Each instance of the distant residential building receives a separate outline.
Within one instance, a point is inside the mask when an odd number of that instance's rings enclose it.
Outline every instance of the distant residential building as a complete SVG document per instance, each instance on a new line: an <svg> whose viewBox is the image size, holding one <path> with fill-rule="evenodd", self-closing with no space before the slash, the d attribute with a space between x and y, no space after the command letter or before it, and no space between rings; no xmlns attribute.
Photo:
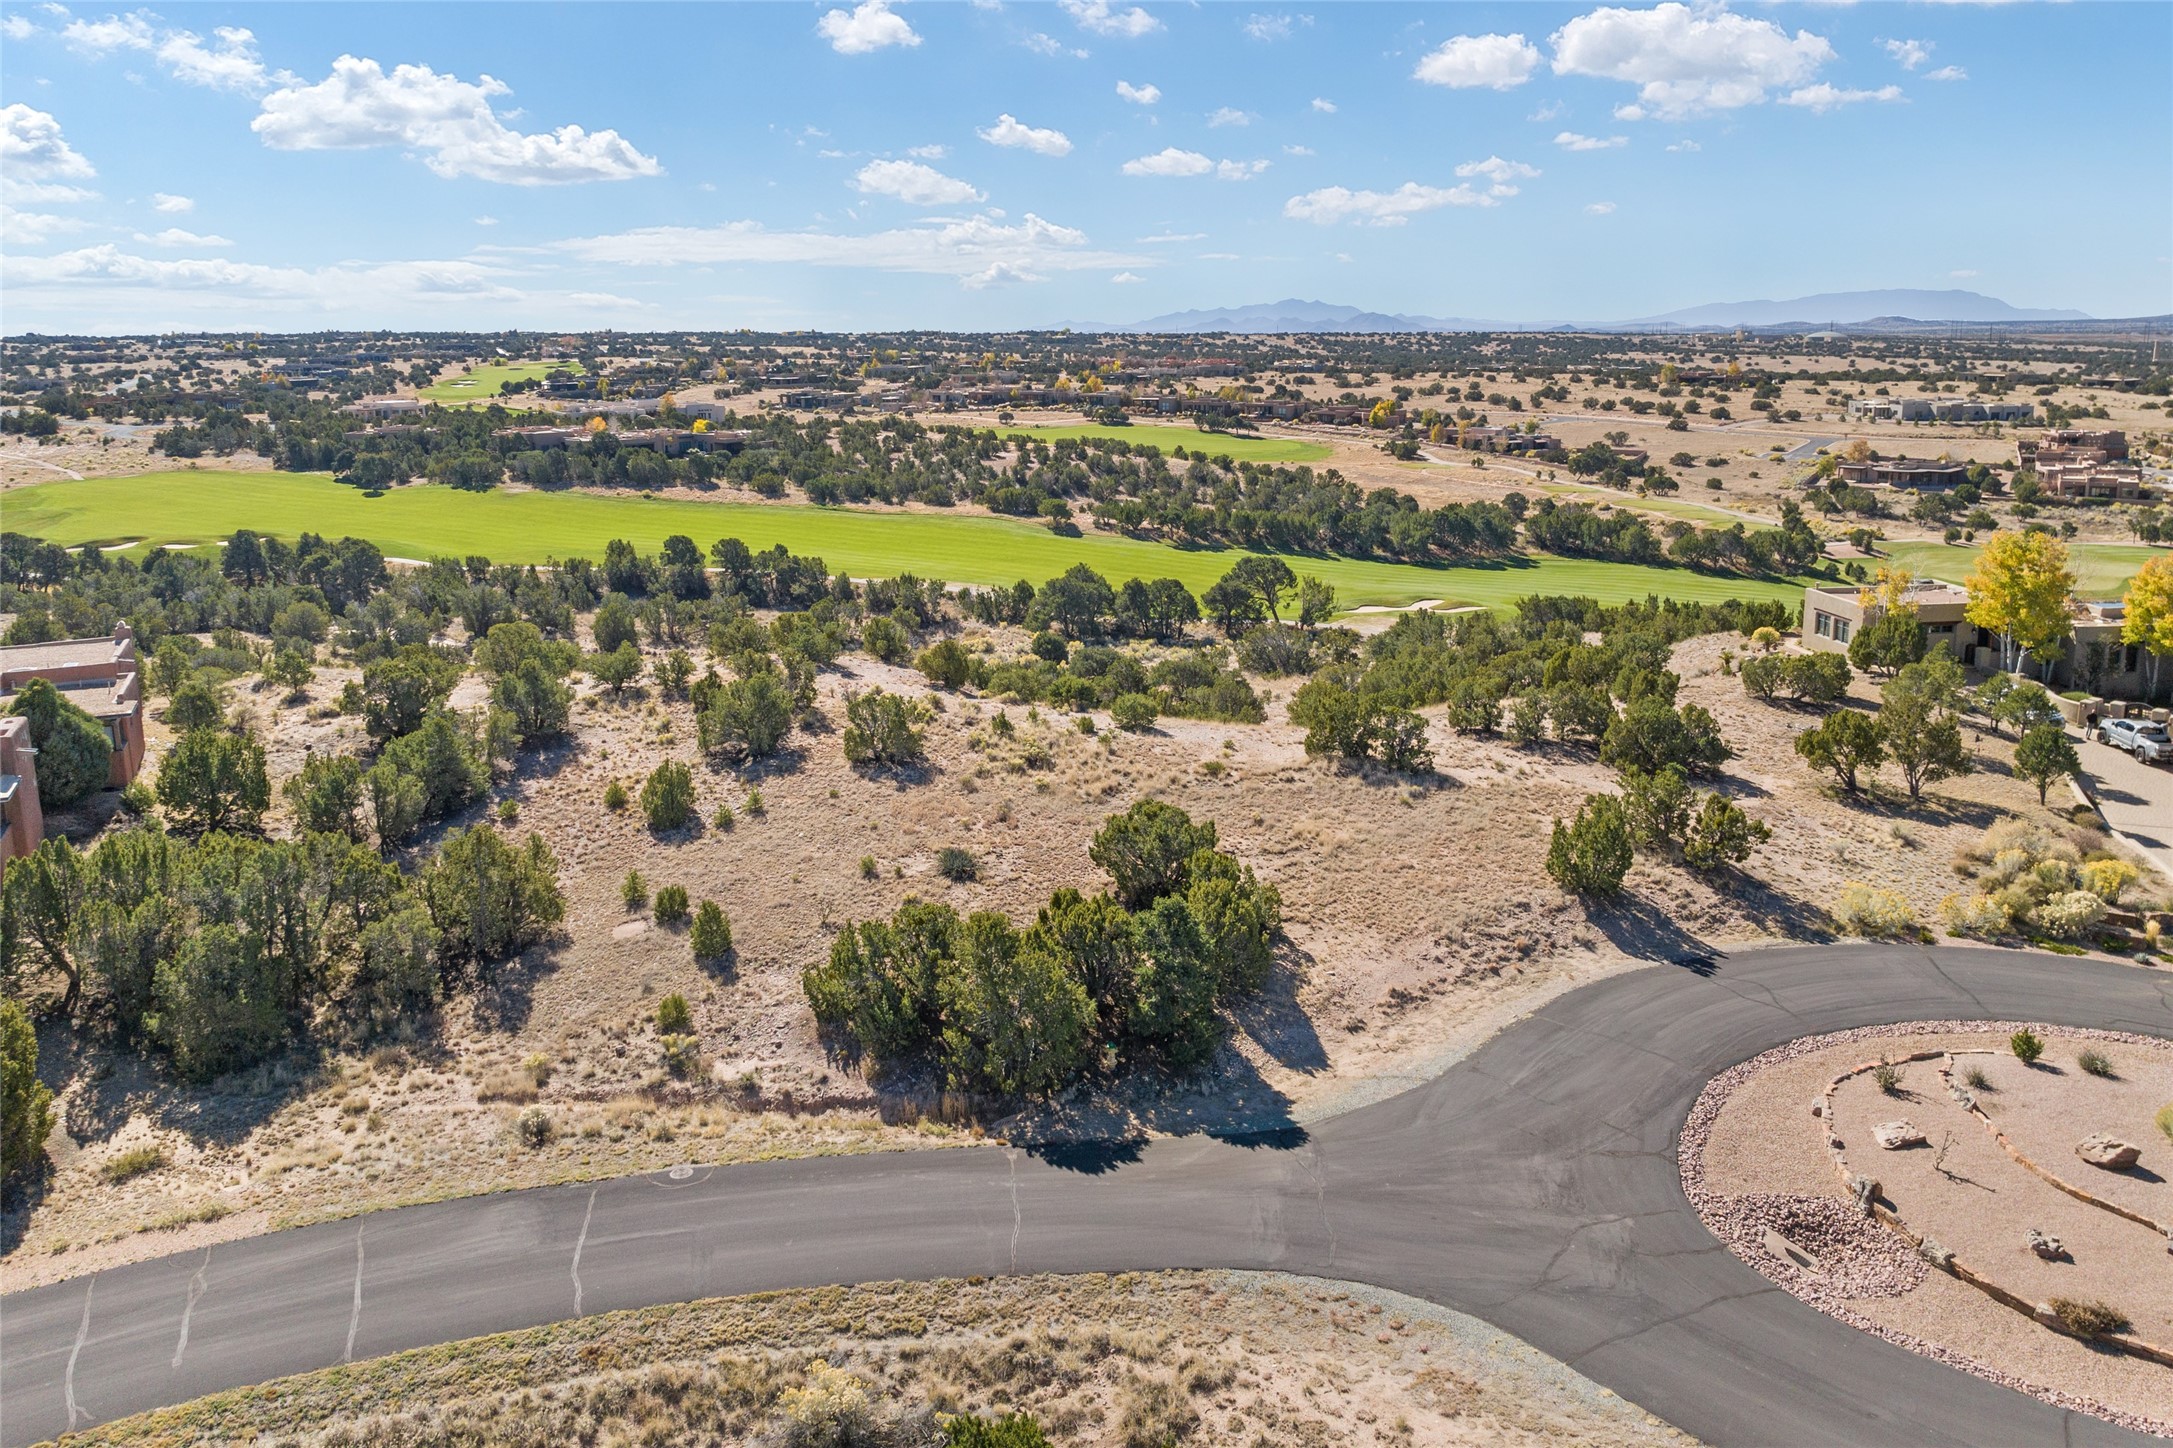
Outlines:
<svg viewBox="0 0 2173 1448"><path fill-rule="evenodd" d="M2129 445L2123 431L2109 430L2061 429L2047 432L2042 437L2018 439L2017 453L2019 465L2034 472L2047 495L2067 500L2138 501L2147 496L2141 466L2129 460Z"/></svg>
<svg viewBox="0 0 2173 1448"><path fill-rule="evenodd" d="M1847 405L1847 416L1850 421L1896 421L1911 422L1932 421L1958 423L1997 421L2025 421L2035 417L2035 404L2025 402L2001 402L1976 399L1916 398L1871 398L1853 398Z"/></svg>
<svg viewBox="0 0 2173 1448"><path fill-rule="evenodd" d="M112 636L0 647L0 712L7 709L25 684L36 678L46 679L72 703L103 725L110 749L108 786L123 787L137 777L145 754L144 703L132 630L123 622ZM33 852L43 840L43 811L28 720L8 714L0 718L0 863Z"/></svg>
<svg viewBox="0 0 2173 1448"><path fill-rule="evenodd" d="M341 412L346 415L381 419L414 415L422 412L425 404L416 397L387 397L366 398L342 407Z"/></svg>
<svg viewBox="0 0 2173 1448"><path fill-rule="evenodd" d="M20 716L0 717L0 865L34 852L43 841L43 820L35 764L36 749L31 745L29 720Z"/></svg>
<svg viewBox="0 0 2173 1448"><path fill-rule="evenodd" d="M1957 462L1901 458L1839 462L1837 472L1843 482L1860 487L1882 487L1923 491L1947 491L1968 480L1968 464Z"/></svg>

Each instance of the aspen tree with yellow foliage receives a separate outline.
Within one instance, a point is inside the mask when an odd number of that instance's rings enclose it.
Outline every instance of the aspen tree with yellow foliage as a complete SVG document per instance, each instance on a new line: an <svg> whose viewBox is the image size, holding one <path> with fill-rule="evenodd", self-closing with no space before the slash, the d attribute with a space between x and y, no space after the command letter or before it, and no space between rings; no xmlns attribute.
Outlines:
<svg viewBox="0 0 2173 1448"><path fill-rule="evenodd" d="M2048 676L2058 648L2071 632L2068 604L2076 582L2065 543L2045 532L2000 533L1987 544L1964 584L1970 596L1965 615L1970 622L2000 636L2002 669L2019 672L2024 656L2037 659Z"/></svg>

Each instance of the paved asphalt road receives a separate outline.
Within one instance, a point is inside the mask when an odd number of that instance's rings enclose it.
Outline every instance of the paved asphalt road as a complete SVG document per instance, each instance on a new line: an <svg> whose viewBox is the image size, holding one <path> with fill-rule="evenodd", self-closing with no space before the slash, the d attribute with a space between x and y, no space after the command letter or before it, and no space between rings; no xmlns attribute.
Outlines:
<svg viewBox="0 0 2173 1448"><path fill-rule="evenodd" d="M1706 1441L1727 1444L2112 1444L2142 1440L1895 1348L1825 1317L1771 1285L1711 1239L1684 1198L1674 1162L1675 1139L1698 1090L1717 1071L1795 1036L1868 1024L1942 1017L2017 1018L2173 1035L2173 974L2054 956L1915 946L1798 947L1647 969L1583 987L1513 1026L1426 1086L1312 1127L1258 1139L1184 1138L1033 1154L996 1147L751 1164L463 1199L257 1237L0 1298L0 1439L10 1446L215 1390L413 1347L613 1309L799 1285L996 1273L1223 1267L1289 1270L1392 1288L1485 1318Z"/></svg>

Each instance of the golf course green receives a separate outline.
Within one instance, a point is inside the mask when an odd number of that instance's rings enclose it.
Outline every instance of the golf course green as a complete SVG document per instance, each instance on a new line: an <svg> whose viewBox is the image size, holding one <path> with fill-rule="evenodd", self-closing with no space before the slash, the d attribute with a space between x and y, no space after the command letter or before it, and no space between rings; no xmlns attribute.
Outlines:
<svg viewBox="0 0 2173 1448"><path fill-rule="evenodd" d="M568 370L578 373L583 370L577 361L541 361L520 363L486 364L467 372L451 375L421 389L418 395L426 400L446 405L488 400L498 397L508 383L542 379L554 370Z"/></svg>
<svg viewBox="0 0 2173 1448"><path fill-rule="evenodd" d="M2139 544L2070 543L2069 550L2070 566L2077 578L2076 596L2086 600L2107 600L2121 598L2128 583L2149 557L2165 554L2165 549ZM1904 567L1917 576L1962 582L1975 565L1981 547L1973 544L1949 544L1933 541L1908 541L1878 544L1884 561Z"/></svg>
<svg viewBox="0 0 2173 1448"><path fill-rule="evenodd" d="M5 493L0 526L65 545L128 545L133 557L158 546L215 544L241 527L290 539L302 532L365 538L393 558L480 555L511 564L578 556L600 557L612 537L653 552L672 534L685 534L703 546L734 535L756 549L779 544L861 578L907 573L981 586L1043 580L1083 561L1112 579L1173 576L1199 592L1220 578L1240 554L1228 548L1187 548L1096 533L1060 537L1041 524L980 515L647 498L631 495L496 490L479 494L418 483L372 497L321 474L203 470L39 484ZM1292 558L1293 568L1334 584L1343 605L1401 605L1424 599L1499 607L1530 594L1583 595L1614 603L1656 595L1687 600L1800 597L1800 589L1784 583L1542 555L1467 564L1424 566L1321 556Z"/></svg>
<svg viewBox="0 0 2173 1448"><path fill-rule="evenodd" d="M1070 438L1124 441L1137 445L1151 445L1167 453L1178 447L1212 456L1227 456L1237 461L1278 462L1313 462L1329 457L1333 450L1324 444L1294 438L1205 432L1192 427L1148 425L1078 425L1016 426L997 429L1001 437L1024 436L1047 442Z"/></svg>

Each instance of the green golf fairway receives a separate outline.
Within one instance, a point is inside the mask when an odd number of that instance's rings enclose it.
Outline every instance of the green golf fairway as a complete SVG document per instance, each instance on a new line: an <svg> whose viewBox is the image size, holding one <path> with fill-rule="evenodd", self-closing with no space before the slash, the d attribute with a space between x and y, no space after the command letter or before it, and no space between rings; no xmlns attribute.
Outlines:
<svg viewBox="0 0 2173 1448"><path fill-rule="evenodd" d="M1325 444L1286 437L1240 435L1204 432L1190 427L1146 425L1115 426L1081 424L1077 425L1015 426L997 429L1000 436L1025 435L1044 441L1078 438L1127 441L1136 445L1152 445L1166 453L1178 447L1240 461L1314 462L1329 457L1333 450ZM942 426L941 419L928 419L931 426Z"/></svg>
<svg viewBox="0 0 2173 1448"><path fill-rule="evenodd" d="M541 380L554 370L569 370L578 374L583 370L577 361L545 361L524 363L486 364L475 368L470 372L447 377L420 390L419 397L445 405L496 398L508 383L530 380Z"/></svg>
<svg viewBox="0 0 2173 1448"><path fill-rule="evenodd" d="M686 534L703 547L731 535L760 550L779 543L860 578L908 573L981 586L1045 580L1082 561L1113 580L1175 576L1198 593L1220 578L1242 553L1231 548L1188 548L1095 533L1063 538L1039 524L981 515L883 512L795 505L675 500L569 492L467 492L431 485L408 485L374 498L319 473L183 471L35 485L0 496L0 526L69 546L130 544L136 557L159 545L216 543L242 527L290 539L303 532L368 539L393 558L482 555L502 563L534 563L575 556L601 557L607 540L620 537L651 553L671 534ZM1501 607L1531 594L1589 596L1611 604L1659 595L1684 600L1801 599L1800 587L1778 582L1713 576L1686 570L1536 555L1468 564L1428 566L1294 555L1292 568L1334 584L1342 606L1406 604L1423 599Z"/></svg>
<svg viewBox="0 0 2173 1448"><path fill-rule="evenodd" d="M2146 560L2167 550L2144 545L2069 543L2070 566L2077 577L2077 596L2087 600L2111 600L2123 596L2127 585ZM1912 540L1879 545L1886 558L1920 576L1961 583L1974 566L1981 548L1975 545Z"/></svg>

